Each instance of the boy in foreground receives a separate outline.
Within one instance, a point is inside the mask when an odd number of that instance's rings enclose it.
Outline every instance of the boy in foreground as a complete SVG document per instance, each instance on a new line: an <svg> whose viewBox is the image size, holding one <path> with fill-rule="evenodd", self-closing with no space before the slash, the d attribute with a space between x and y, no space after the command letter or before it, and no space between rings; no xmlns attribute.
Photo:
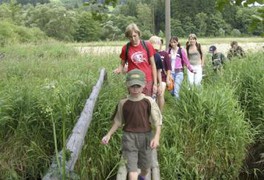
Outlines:
<svg viewBox="0 0 264 180"><path fill-rule="evenodd" d="M152 149L156 149L159 144L160 135L162 122L162 116L158 106L154 100L150 97L143 94L142 92L145 85L145 75L140 69L135 69L128 72L126 78L126 84L128 88L129 93L128 97L120 101L116 110L114 118L114 122L111 128L107 134L102 138L102 143L107 145L112 135L119 127L123 127L122 148L122 155L126 162L126 167L128 171L129 180L138 180L136 179L144 180L151 166L152 156ZM155 132L153 137L152 133L152 128L155 127ZM142 170L139 176L138 174L138 168Z"/></svg>

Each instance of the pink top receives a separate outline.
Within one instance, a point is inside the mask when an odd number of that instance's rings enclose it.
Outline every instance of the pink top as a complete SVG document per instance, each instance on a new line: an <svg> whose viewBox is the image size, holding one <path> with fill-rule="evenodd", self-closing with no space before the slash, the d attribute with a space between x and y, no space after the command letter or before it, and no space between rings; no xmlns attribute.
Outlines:
<svg viewBox="0 0 264 180"><path fill-rule="evenodd" d="M175 64L174 68L178 70L181 69L183 69L183 66L186 65L186 66L189 70L190 71L192 72L193 70L191 66L185 51L182 47L181 49L182 59L181 61L181 57L179 53L178 54L179 50L177 53L176 57ZM181 63L183 62L184 64Z"/></svg>

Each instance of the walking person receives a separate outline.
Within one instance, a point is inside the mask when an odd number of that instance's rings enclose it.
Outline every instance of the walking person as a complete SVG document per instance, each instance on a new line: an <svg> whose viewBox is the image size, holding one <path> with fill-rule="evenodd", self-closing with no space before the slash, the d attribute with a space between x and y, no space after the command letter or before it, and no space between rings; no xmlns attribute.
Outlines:
<svg viewBox="0 0 264 180"><path fill-rule="evenodd" d="M153 99L156 99L158 102L158 98L161 94L162 77L162 76L161 72L162 74L163 67L162 60L160 54L158 52L160 48L161 43L160 38L156 36L152 36L149 40L149 41L152 45L155 50L154 58L157 71L157 96Z"/></svg>
<svg viewBox="0 0 264 180"><path fill-rule="evenodd" d="M169 79L171 68L171 64L169 56L167 52L167 51L162 50L163 41L160 37L156 36L152 36L149 40L152 45L157 52L155 55L156 64L158 72L158 85L159 89L157 99L157 103L161 111L163 111L164 103L165 103L164 94L166 90L166 86L170 83ZM158 60L158 64L157 62Z"/></svg>
<svg viewBox="0 0 264 180"><path fill-rule="evenodd" d="M196 72L195 74L190 71L187 71L188 79L190 85L193 85L200 86L201 84L202 79L203 75L204 60L202 51L201 46L201 44L197 42L197 38L195 34L190 34L188 40L186 44L187 55L191 65L192 69Z"/></svg>
<svg viewBox="0 0 264 180"><path fill-rule="evenodd" d="M163 66L163 69L161 74L162 76L161 93L159 97L158 95L158 102L157 102L162 112L163 111L164 103L165 105L165 101L164 94L165 96L166 87L170 86L171 81L170 80L172 67L171 69L171 61L168 52L162 49L163 43L164 45L163 39L161 39L161 43L160 48L158 53L160 54Z"/></svg>
<svg viewBox="0 0 264 180"><path fill-rule="evenodd" d="M146 77L146 82L145 87L143 91L143 93L149 96L153 96L152 95L157 93L157 71L154 58L155 51L153 47L150 43L146 41L146 42L140 39L141 33L141 32L136 24L132 23L126 27L125 34L125 36L130 40L127 44L122 47L122 50L120 56L121 60L121 64L119 66L114 72L117 74L122 73L125 65L127 62L127 72L128 72L134 69L139 69L143 71L145 73Z"/></svg>
<svg viewBox="0 0 264 180"><path fill-rule="evenodd" d="M184 78L184 65L187 66L188 70L192 73L194 74L194 71L190 64L190 63L184 50L182 49L178 39L179 38L175 36L170 39L169 48L169 54L171 61L171 67L172 69L171 74L174 80L174 88L172 92L171 92L174 97L179 98L180 89L182 82Z"/></svg>
<svg viewBox="0 0 264 180"><path fill-rule="evenodd" d="M112 127L108 132L102 139L102 144L108 144L109 141L114 132L121 126L123 130L122 143L122 155L126 162L126 166L128 173L129 180L135 180L139 179L144 180L150 169L152 162L152 149L158 148L159 143L162 121L162 116L158 106L154 100L150 97L143 94L143 89L145 85L145 73L138 69L135 69L128 72L126 78L126 83L129 93L127 98L120 100L115 113ZM155 132L153 136L152 132L152 128L155 127ZM138 168L142 169L140 175L138 173Z"/></svg>
<svg viewBox="0 0 264 180"><path fill-rule="evenodd" d="M217 50L216 46L213 45L209 47L209 53L213 54L212 55L212 59L211 57L213 69L216 73L220 73L224 64L226 60L225 55L222 53L217 51Z"/></svg>
<svg viewBox="0 0 264 180"><path fill-rule="evenodd" d="M228 52L227 54L227 58L230 60L234 57L238 57L240 58L245 56L245 53L241 46L239 46L237 41L232 41L230 45L231 47Z"/></svg>

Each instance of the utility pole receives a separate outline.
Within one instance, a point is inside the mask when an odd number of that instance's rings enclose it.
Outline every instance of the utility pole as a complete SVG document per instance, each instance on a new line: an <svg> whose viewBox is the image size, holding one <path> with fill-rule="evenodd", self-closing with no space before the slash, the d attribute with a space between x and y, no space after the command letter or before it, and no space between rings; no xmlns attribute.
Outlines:
<svg viewBox="0 0 264 180"><path fill-rule="evenodd" d="M170 4L170 0L165 0L165 28L166 44L166 50L167 50L169 45L169 41L171 37L171 25L170 20L171 22L171 18L170 15L171 17Z"/></svg>

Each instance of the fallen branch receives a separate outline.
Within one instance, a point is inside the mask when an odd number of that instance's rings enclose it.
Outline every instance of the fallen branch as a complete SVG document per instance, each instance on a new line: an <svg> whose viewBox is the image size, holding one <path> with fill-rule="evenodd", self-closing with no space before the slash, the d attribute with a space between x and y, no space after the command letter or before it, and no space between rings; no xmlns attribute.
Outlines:
<svg viewBox="0 0 264 180"><path fill-rule="evenodd" d="M75 176L73 172L74 166L76 162L81 151L88 128L92 119L93 110L98 96L101 89L103 83L106 78L106 72L103 68L100 72L100 76L98 80L96 85L93 88L93 90L88 100L87 100L81 115L73 129L72 134L69 136L66 147L66 152L69 152L69 158L66 159L66 176ZM62 150L59 154L59 161L61 162L56 162L55 157L52 164L48 171L48 172L43 178L43 180L54 180L61 179L62 177L62 169L58 169L58 163L62 164L62 155L63 151Z"/></svg>

